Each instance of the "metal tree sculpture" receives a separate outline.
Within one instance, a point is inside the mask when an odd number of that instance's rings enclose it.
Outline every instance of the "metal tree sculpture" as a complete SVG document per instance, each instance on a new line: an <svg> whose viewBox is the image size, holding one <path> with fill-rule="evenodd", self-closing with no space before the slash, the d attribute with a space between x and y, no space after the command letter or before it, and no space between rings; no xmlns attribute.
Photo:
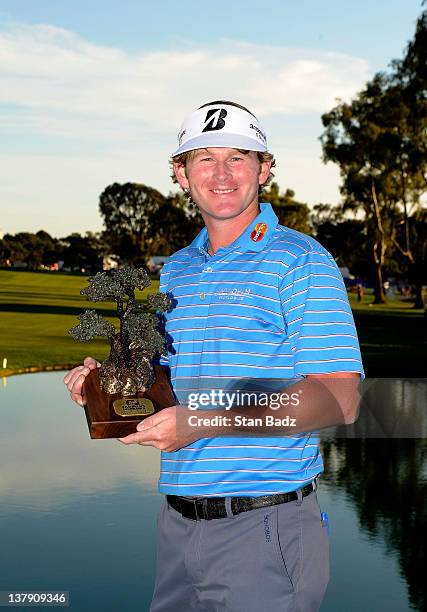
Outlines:
<svg viewBox="0 0 427 612"><path fill-rule="evenodd" d="M149 389L155 381L152 359L166 352L166 343L158 328L159 321L155 311L166 312L171 308L172 301L165 293L150 294L145 304L136 302L135 289L143 290L151 284L150 278L143 268L126 267L98 273L88 279L89 286L79 292L91 301L115 301L117 305L117 314L120 324L119 331L100 314L93 310L87 310L78 317L81 322L70 330L70 334L78 341L88 342L96 336L106 337L110 340L111 350L109 356L102 364L99 371L102 389L108 393L121 393L125 396L134 395L140 390Z"/></svg>

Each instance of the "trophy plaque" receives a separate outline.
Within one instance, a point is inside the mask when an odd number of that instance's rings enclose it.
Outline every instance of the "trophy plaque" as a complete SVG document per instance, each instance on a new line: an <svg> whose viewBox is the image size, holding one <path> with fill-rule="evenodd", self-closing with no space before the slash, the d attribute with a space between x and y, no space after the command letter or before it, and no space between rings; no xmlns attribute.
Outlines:
<svg viewBox="0 0 427 612"><path fill-rule="evenodd" d="M135 296L135 289L143 290L151 284L150 278L144 269L127 266L123 268L100 272L88 279L89 286L79 292L92 301L116 301L119 330L95 310L87 310L77 318L81 321L69 331L76 340L87 343L95 336L106 336L110 342L110 354L100 367L92 370L85 380L82 390L84 408L91 438L117 438L136 432L136 425L146 417L162 409L177 404L165 370L152 362L167 351L165 339L159 328L159 318L156 313L163 313L171 308L172 301L165 293L157 293L148 296L146 303L137 303Z"/></svg>

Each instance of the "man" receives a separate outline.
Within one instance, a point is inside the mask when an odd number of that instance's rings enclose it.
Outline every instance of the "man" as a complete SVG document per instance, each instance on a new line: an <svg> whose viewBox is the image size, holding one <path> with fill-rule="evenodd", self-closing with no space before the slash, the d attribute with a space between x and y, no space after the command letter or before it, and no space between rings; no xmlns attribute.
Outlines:
<svg viewBox="0 0 427 612"><path fill-rule="evenodd" d="M186 118L178 136L179 146L172 156L175 179L199 209L206 226L192 243L169 258L162 272L161 289L170 293L176 304L166 317L166 330L173 343L166 364L179 402L203 396L192 391L211 389L212 407L191 414L207 417L190 426L189 410L180 405L164 409L139 424L137 432L120 440L126 444L152 445L162 450L159 490L167 496L158 517L157 579L150 612L187 611L258 611L311 612L319 609L329 578L328 536L315 494L316 478L323 468L316 438L304 432L333 423L354 421L357 413L356 388L362 369L357 337L342 278L330 254L312 238L279 225L271 206L259 203L259 188L268 181L275 158L268 152L265 131L251 111L229 101L218 101L203 106ZM267 421L273 405L225 406L215 400L224 397L226 388L250 380L266 381L268 391L287 390L290 401L273 409L284 425L268 430ZM64 378L74 399L81 403L81 383L96 362L90 358ZM213 420L227 413L229 422ZM254 418L247 424L242 420L248 415Z"/></svg>

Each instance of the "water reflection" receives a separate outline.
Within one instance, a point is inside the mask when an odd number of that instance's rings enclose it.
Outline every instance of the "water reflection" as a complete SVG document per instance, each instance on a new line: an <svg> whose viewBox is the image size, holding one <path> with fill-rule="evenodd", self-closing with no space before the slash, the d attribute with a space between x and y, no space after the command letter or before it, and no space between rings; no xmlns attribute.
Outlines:
<svg viewBox="0 0 427 612"><path fill-rule="evenodd" d="M8 505L23 503L21 492L25 491L25 503L28 507L51 510L67 504L78 494L95 495L113 490L116 486L138 482L146 492L156 493L159 467L157 450L150 448L142 455L142 447L126 448L115 440L90 440L83 410L69 399L61 382L63 373L41 373L11 378L7 388L0 390L2 476L0 482L0 494Z"/></svg>
<svg viewBox="0 0 427 612"><path fill-rule="evenodd" d="M360 416L354 425L335 427L324 431L324 438L328 435L333 438L347 437L352 438L427 438L427 379L419 378L410 379L396 378L387 378L375 379L371 378L364 381L361 386Z"/></svg>
<svg viewBox="0 0 427 612"><path fill-rule="evenodd" d="M356 511L361 532L367 535L370 540L385 542L387 554L397 554L400 570L408 586L410 604L416 610L427 610L427 601L425 583L425 543L427 539L426 517L427 503L427 480L426 476L427 456L427 439L400 439L386 440L382 439L350 440L324 440L322 446L325 468L323 481L337 489L343 491Z"/></svg>
<svg viewBox="0 0 427 612"><path fill-rule="evenodd" d="M79 612L148 610L154 581L155 521L161 498L157 491L159 467L159 453L155 448L125 447L115 440L90 440L84 412L68 398L62 383L63 373L41 373L10 378L5 387L0 387L0 415L1 419L0 444L0 529L2 545L0 549L0 590L44 590L61 589L70 591L71 610Z"/></svg>
<svg viewBox="0 0 427 612"><path fill-rule="evenodd" d="M154 579L156 513L163 498L157 493L159 462L158 450L147 447L125 447L114 440L90 440L83 411L68 399L62 384L62 373L41 373L10 378L6 386L0 386L0 497L0 528L2 545L0 549L0 589L62 589L70 591L72 612L148 611ZM426 474L426 440L361 440L327 439L322 442L326 468L319 495L322 508L331 516L332 578L321 612L374 612L384 608L391 612L427 609L423 582L424 554L421 544L425 540Z"/></svg>

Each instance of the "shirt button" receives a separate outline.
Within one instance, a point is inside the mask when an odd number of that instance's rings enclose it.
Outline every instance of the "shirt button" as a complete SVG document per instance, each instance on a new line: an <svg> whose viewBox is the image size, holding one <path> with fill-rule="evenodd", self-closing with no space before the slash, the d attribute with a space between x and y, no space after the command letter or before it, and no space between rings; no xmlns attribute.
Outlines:
<svg viewBox="0 0 427 612"><path fill-rule="evenodd" d="M205 299L206 294L203 292L201 292L199 297L201 298L199 299L203 299L201 300Z"/></svg>

